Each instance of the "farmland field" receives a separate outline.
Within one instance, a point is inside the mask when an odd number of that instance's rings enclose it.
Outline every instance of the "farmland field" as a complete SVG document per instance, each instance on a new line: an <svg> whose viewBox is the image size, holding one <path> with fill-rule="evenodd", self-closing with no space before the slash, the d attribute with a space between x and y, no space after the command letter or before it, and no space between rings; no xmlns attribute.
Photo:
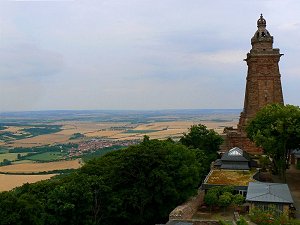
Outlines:
<svg viewBox="0 0 300 225"><path fill-rule="evenodd" d="M137 139L141 139L144 135L148 135L152 138L156 138L161 139L170 137L175 136L182 135L183 132L187 132L189 127L192 125L201 123L206 125L210 129L215 129L218 133L222 133L225 126L235 126L236 121L222 122L202 121L179 121L161 122L157 122L145 124L139 124L134 127L127 126L124 124L114 123L105 124L79 123L74 122L74 126L73 129L71 125L63 126L63 130L56 133L41 135L18 140L12 141L3 146L16 147L31 147L51 144L56 143L66 143L71 141L76 143L76 140L70 140L70 137L75 133L80 133L87 137L99 137L116 139L124 140ZM116 131L115 127L121 125L125 127L119 127Z"/></svg>
<svg viewBox="0 0 300 225"><path fill-rule="evenodd" d="M27 160L40 161L52 161L61 159L65 154L63 154L60 152L47 152L43 153L30 156L27 156L26 158Z"/></svg>
<svg viewBox="0 0 300 225"><path fill-rule="evenodd" d="M20 161L15 161L11 163L13 164L20 164L29 163L33 163L32 160L18 160Z"/></svg>
<svg viewBox="0 0 300 225"><path fill-rule="evenodd" d="M77 169L81 167L82 166L79 159L76 160L64 161L51 162L47 163L32 163L16 164L5 166L0 167L0 172L11 173L23 173L21 172L30 173L48 171L58 170L71 169Z"/></svg>
<svg viewBox="0 0 300 225"><path fill-rule="evenodd" d="M0 162L1 162L5 159L12 161L17 159L17 157L18 153L3 153L5 154L0 154ZM23 156L27 154L28 153L22 153L19 155Z"/></svg>
<svg viewBox="0 0 300 225"><path fill-rule="evenodd" d="M10 165L0 167L0 172L21 173L27 173L81 168L80 160L37 163L33 161L44 161L59 160L64 157L64 154L69 154L70 158L74 157L83 157L86 159L92 156L100 156L106 152L117 149L111 149L117 141L121 142L120 147L126 147L123 142L133 144L137 141L143 139L144 135L148 135L152 139L161 139L172 138L177 141L192 125L201 123L221 134L225 126L236 126L239 116L240 110L203 110L188 110L128 111L123 110L117 111L108 110L100 111L48 111L0 113L0 163L3 159L14 160L18 157L18 152L14 153L8 153L8 150L12 152L16 147L27 148L25 152L19 151L22 156L30 152L34 155L22 157L20 161L15 161ZM1 185L12 183L6 187L0 186L0 190L7 190L8 187L12 188L25 182L34 182L38 180L50 178L50 175L37 175L31 176L25 175L1 175L0 182ZM92 151L90 155L86 154L81 156L80 154L89 147L96 144L94 140L105 143L98 148L105 146L101 151ZM78 146L83 144L80 148L74 147L73 152L69 151L73 147L53 149L53 146L60 147L65 144L74 143ZM46 149L36 149L37 145Z"/></svg>
<svg viewBox="0 0 300 225"><path fill-rule="evenodd" d="M10 175L0 174L0 191L7 191L19 186L20 186L26 183L32 183L43 180L49 179L57 174L39 175Z"/></svg>
<svg viewBox="0 0 300 225"><path fill-rule="evenodd" d="M123 132L123 130L113 130L107 129L109 130L102 130L96 131L85 133L84 134L85 136L90 137L109 137L111 138L118 134Z"/></svg>

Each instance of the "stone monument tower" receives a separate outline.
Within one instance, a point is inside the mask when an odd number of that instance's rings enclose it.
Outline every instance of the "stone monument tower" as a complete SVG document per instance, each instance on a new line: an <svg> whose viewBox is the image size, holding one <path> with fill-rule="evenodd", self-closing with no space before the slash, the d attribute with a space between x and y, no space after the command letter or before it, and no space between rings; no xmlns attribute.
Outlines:
<svg viewBox="0 0 300 225"><path fill-rule="evenodd" d="M245 131L245 127L248 121L254 117L258 110L270 103L283 103L283 98L279 68L278 64L281 56L279 49L273 48L273 38L266 28L266 21L261 14L257 22L257 26L258 28L251 40L252 49L250 51L247 55L246 61L248 66L248 71L246 81L246 87L243 112L242 110L237 128L238 129L227 130L225 144L226 142L228 148L235 147L239 147L250 153L257 153L261 152L261 149L256 147L247 137Z"/></svg>

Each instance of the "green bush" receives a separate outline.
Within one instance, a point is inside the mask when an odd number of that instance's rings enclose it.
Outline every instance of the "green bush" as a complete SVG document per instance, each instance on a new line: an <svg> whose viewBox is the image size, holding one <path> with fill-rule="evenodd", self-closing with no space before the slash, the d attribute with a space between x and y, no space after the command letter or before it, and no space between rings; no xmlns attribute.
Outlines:
<svg viewBox="0 0 300 225"><path fill-rule="evenodd" d="M300 225L300 221L299 220L291 219L284 213L282 213L271 207L269 210L264 210L257 208L255 208L251 210L249 215L252 222L256 223L258 225Z"/></svg>
<svg viewBox="0 0 300 225"><path fill-rule="evenodd" d="M241 216L240 219L235 223L238 225L248 225L248 223L245 219L245 218Z"/></svg>

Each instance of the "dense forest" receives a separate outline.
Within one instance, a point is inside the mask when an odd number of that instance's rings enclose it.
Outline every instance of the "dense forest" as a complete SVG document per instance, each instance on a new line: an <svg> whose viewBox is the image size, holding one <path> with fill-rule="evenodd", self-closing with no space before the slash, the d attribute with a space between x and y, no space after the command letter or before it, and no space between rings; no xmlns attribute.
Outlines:
<svg viewBox="0 0 300 225"><path fill-rule="evenodd" d="M198 188L208 171L212 160L216 157L216 150L222 139L213 131L207 130L205 126L199 125L191 128L189 133L184 135L178 143L170 139L166 140L150 140L146 135L142 143L120 150L109 153L89 161L80 169L70 174L58 176L52 179L31 184L27 184L8 192L0 192L0 225L12 224L19 225L23 224L40 225L61 225L65 224L76 225L102 224L107 225L130 224L146 224L144 225L166 222L170 211L196 193ZM211 146L217 148L212 151ZM198 140L194 144L193 140ZM197 148L200 145L202 149Z"/></svg>

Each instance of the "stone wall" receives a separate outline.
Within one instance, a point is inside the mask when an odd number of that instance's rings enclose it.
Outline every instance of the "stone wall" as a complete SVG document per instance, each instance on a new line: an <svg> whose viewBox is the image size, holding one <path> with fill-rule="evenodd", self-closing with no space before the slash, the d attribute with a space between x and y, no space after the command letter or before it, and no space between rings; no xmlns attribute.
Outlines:
<svg viewBox="0 0 300 225"><path fill-rule="evenodd" d="M183 204L175 208L169 215L169 220L176 220L187 219L191 219L192 217L195 213L198 210L199 206L203 204L205 192L202 190L198 190L198 192L197 196L192 197L192 198Z"/></svg>

